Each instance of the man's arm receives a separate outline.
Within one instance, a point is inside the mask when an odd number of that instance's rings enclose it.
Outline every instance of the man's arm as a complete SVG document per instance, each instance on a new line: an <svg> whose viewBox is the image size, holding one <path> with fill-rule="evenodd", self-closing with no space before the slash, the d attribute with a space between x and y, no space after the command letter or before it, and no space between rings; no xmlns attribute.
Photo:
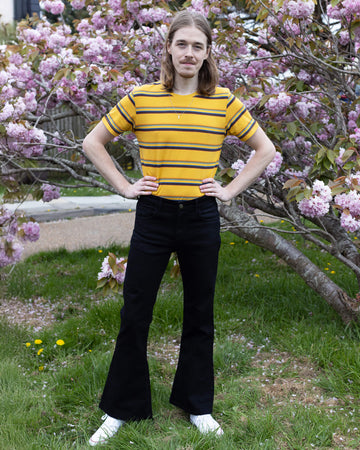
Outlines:
<svg viewBox="0 0 360 450"><path fill-rule="evenodd" d="M200 187L200 191L207 196L213 196L224 202L228 201L235 197L243 191L257 179L262 173L275 156L275 148L273 144L262 129L259 127L251 138L250 138L245 142L255 150L255 154L249 161L239 175L226 186L224 187L210 178L202 180L204 182Z"/></svg>
<svg viewBox="0 0 360 450"><path fill-rule="evenodd" d="M142 178L133 184L129 183L126 179L117 169L105 147L106 144L111 141L114 137L107 129L103 123L99 122L96 126L85 138L83 142L83 149L85 153L95 166L101 175L123 196L127 198L135 198L140 195L148 195L157 190L158 186L156 182L156 178L148 176Z"/></svg>

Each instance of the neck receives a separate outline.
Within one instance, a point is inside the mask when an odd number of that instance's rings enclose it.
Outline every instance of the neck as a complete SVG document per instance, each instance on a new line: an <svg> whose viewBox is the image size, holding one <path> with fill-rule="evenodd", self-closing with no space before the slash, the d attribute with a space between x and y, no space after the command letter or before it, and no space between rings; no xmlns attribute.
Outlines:
<svg viewBox="0 0 360 450"><path fill-rule="evenodd" d="M174 85L173 92L180 95L188 95L193 93L197 91L198 87L198 79L197 77L189 78L185 78L177 76L176 76Z"/></svg>

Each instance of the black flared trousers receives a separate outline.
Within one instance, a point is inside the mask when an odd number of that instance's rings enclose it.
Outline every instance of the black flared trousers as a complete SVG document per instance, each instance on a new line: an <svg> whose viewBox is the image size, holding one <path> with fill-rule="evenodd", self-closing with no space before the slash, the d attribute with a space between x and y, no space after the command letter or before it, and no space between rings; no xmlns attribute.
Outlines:
<svg viewBox="0 0 360 450"><path fill-rule="evenodd" d="M160 283L172 252L177 252L183 282L184 298L183 326L179 358L171 393L170 402L191 414L206 414L212 412L214 391L213 352L214 329L213 318L213 304L220 243L220 229L218 209L214 198L204 196L190 201L175 201L152 196L141 196L137 204L135 225L131 242L124 286L124 305L121 311L121 325L107 379L99 407L110 416L124 420L138 420L152 417L150 382L147 358L147 343L149 327L152 320L153 309Z"/></svg>

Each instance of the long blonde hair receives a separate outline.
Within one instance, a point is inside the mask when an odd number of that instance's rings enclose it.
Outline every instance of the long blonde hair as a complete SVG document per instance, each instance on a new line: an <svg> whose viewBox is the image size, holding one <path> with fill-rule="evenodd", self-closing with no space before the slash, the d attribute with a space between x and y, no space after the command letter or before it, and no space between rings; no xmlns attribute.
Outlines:
<svg viewBox="0 0 360 450"><path fill-rule="evenodd" d="M184 27L194 26L205 34L207 41L207 47L209 50L209 54L207 58L203 63L198 75L198 92L202 95L210 95L214 93L219 80L218 71L214 59L211 52L212 38L211 29L209 24L205 17L201 14L184 10L176 14L170 26L166 39L164 47L161 68L161 81L165 89L170 92L174 90L175 76L175 69L173 64L171 55L168 51L168 44L171 45L175 32Z"/></svg>

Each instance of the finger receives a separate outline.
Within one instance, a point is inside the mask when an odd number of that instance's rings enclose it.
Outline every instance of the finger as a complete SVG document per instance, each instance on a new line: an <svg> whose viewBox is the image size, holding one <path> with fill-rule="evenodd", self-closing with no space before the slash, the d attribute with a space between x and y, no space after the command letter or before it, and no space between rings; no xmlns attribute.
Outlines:
<svg viewBox="0 0 360 450"><path fill-rule="evenodd" d="M214 179L212 178L207 178L202 180L202 184L205 184L214 183Z"/></svg>

